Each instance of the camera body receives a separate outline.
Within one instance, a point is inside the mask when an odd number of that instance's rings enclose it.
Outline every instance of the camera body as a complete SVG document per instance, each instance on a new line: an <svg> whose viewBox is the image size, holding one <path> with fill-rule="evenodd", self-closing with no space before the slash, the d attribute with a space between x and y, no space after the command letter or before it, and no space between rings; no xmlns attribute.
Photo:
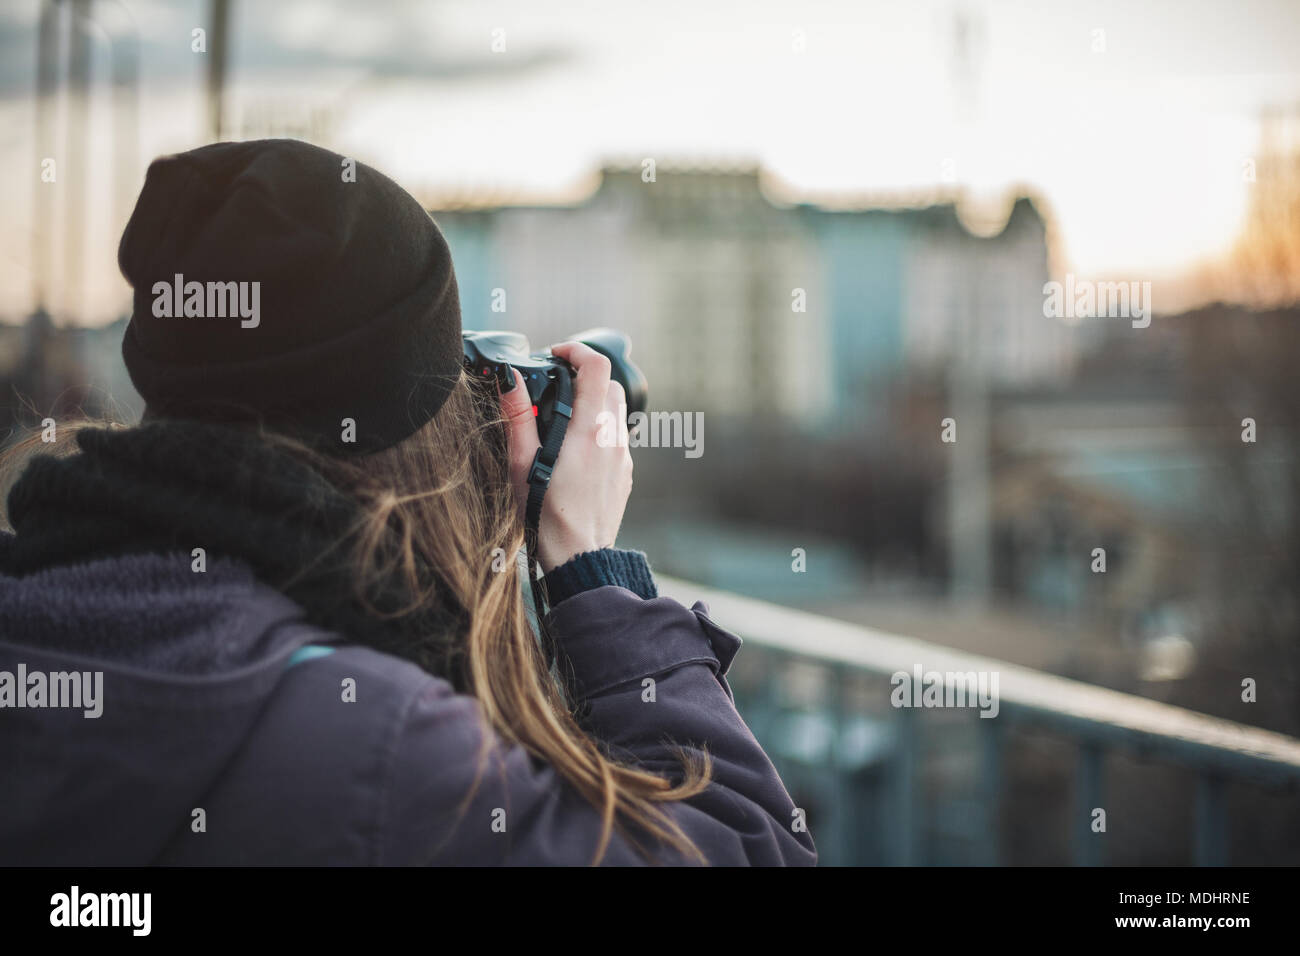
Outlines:
<svg viewBox="0 0 1300 956"><path fill-rule="evenodd" d="M564 360L551 354L549 350L531 351L527 338L522 333L505 331L465 331L462 336L465 367L470 374L481 379L494 378L503 392L515 387L510 367L519 369L536 413L539 436L544 443L554 417L556 370L562 368L573 374L573 368ZM595 328L570 336L609 358L611 363L611 378L621 384L626 396L628 414L645 411L647 402L647 383L644 375L629 359L631 344L626 334L607 328Z"/></svg>

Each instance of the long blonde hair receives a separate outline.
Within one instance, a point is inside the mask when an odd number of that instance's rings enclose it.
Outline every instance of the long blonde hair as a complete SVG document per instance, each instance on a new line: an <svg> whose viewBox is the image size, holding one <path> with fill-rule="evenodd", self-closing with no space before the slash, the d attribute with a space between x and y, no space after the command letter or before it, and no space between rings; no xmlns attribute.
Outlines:
<svg viewBox="0 0 1300 956"><path fill-rule="evenodd" d="M679 781L621 764L609 756L578 725L530 625L514 560L524 543L524 531L507 470L505 427L495 397L463 374L437 416L408 439L388 449L354 460L324 455L291 438L263 430L263 439L306 461L362 505L360 522L339 546L348 548L357 599L366 605L368 596L395 582L411 597L409 606L393 611L367 606L377 617L416 615L423 607L454 606L469 610L458 644L463 689L476 698L488 723L510 744L517 744L550 765L594 807L603 822L591 863L602 860L616 829L649 859L644 837L673 848L692 860L708 862L662 806L700 794L710 784L711 764L706 752L677 748L683 770ZM59 425L59 440L53 447L34 436L0 457L0 490L7 490L33 450L67 454L78 427ZM461 805L467 807L494 750L491 735L484 735L475 783Z"/></svg>

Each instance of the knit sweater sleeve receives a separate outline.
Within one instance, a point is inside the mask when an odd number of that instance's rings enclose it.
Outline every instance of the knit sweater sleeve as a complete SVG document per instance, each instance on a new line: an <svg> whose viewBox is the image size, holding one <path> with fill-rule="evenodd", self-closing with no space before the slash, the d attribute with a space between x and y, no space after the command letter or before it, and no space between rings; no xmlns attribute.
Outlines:
<svg viewBox="0 0 1300 956"><path fill-rule="evenodd" d="M624 588L644 599L657 598L658 593L646 555L639 551L609 548L579 554L547 574L544 579L549 602L552 607L582 592L605 586L616 586Z"/></svg>

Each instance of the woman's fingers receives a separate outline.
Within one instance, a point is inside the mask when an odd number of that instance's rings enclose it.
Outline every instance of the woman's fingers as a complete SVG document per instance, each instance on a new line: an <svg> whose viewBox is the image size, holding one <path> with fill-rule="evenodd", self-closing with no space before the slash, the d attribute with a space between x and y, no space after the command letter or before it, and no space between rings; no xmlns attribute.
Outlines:
<svg viewBox="0 0 1300 956"><path fill-rule="evenodd" d="M601 435L609 435L612 439L611 444L624 449L628 448L629 440L625 391L621 384L612 379L608 386L604 409L605 415L601 420L602 428Z"/></svg>
<svg viewBox="0 0 1300 956"><path fill-rule="evenodd" d="M526 484L527 475L540 444L539 435L530 396L520 372L512 366L511 370L516 386L510 391L501 393L501 411L507 427L509 447L511 480L518 490Z"/></svg>
<svg viewBox="0 0 1300 956"><path fill-rule="evenodd" d="M622 386L612 381L610 360L586 345L571 341L552 347L552 353L570 363L575 370L574 413L544 502L537 551L543 569L549 571L578 554L613 546L631 488L631 458L626 441L625 398Z"/></svg>
<svg viewBox="0 0 1300 956"><path fill-rule="evenodd" d="M597 426L597 417L604 407L610 381L611 364L608 358L586 345L578 342L566 342L550 347L553 354L568 361L576 370L574 410L574 422L580 429L589 430Z"/></svg>

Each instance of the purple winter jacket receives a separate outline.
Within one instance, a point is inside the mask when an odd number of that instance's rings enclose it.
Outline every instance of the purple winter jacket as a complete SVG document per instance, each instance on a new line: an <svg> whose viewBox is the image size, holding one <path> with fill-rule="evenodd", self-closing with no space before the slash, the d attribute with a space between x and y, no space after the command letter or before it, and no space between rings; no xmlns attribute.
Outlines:
<svg viewBox="0 0 1300 956"><path fill-rule="evenodd" d="M553 770L495 736L474 700L404 660L352 644L305 622L301 608L234 560L214 559L199 584L184 553L127 555L50 568L19 579L0 575L0 865L588 864L601 831L598 813ZM668 598L644 599L619 586L602 586L569 597L554 608L550 630L572 663L584 730L643 767L670 772L679 765L670 744L705 746L713 759L713 783L705 793L668 809L713 865L814 864L816 852L777 773L737 712L724 675L741 641L711 621L702 603L688 609ZM19 668L28 676L25 703L37 702L30 675L85 672L88 695L79 708L16 706ZM645 863L616 831L605 864ZM492 747L474 788L484 737ZM643 678L654 678L654 701L643 700ZM660 848L655 859L679 863L680 857Z"/></svg>

